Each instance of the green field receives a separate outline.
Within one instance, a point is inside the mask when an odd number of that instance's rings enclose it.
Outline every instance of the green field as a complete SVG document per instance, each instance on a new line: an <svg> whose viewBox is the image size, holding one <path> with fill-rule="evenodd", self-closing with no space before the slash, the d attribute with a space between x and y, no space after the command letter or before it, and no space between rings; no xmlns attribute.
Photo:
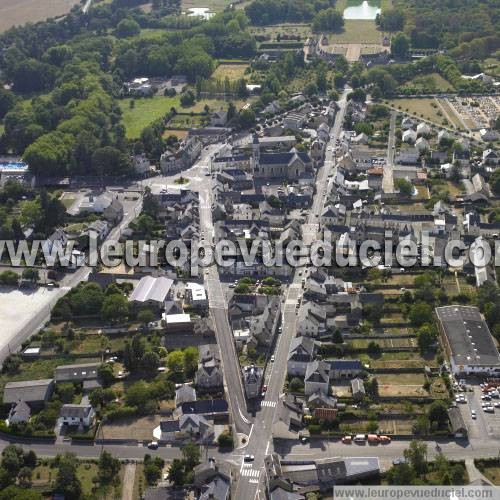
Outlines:
<svg viewBox="0 0 500 500"><path fill-rule="evenodd" d="M438 73L433 73L425 75L418 76L403 85L432 92L438 91L446 91L446 92L454 90L453 86Z"/></svg>
<svg viewBox="0 0 500 500"><path fill-rule="evenodd" d="M135 99L135 104L133 108L130 107L130 103L133 99L128 98L118 101L123 114L123 122L126 128L126 133L128 138L138 138L143 129L152 122L168 113L172 107L180 108L180 96L171 97L155 96L153 98Z"/></svg>
<svg viewBox="0 0 500 500"><path fill-rule="evenodd" d="M3 135L5 128L3 124L1 122L0 124L0 136Z"/></svg>

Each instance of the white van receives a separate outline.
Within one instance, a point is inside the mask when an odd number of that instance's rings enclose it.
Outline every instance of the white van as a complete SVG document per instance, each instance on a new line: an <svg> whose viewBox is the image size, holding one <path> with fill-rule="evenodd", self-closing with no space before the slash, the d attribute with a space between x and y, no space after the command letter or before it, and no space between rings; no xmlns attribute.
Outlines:
<svg viewBox="0 0 500 500"><path fill-rule="evenodd" d="M355 442L365 442L366 440L366 435L362 434L356 434L353 440Z"/></svg>

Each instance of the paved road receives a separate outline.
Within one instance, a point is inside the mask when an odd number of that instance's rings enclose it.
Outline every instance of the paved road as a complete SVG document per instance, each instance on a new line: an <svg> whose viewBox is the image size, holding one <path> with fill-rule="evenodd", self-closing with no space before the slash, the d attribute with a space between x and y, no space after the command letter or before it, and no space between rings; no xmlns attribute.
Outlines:
<svg viewBox="0 0 500 500"><path fill-rule="evenodd" d="M391 111L389 137L386 163L383 170L383 191L386 193L390 193L394 192L394 184L393 171L394 167L395 147L396 140L395 137L395 130L396 126L397 112L393 110Z"/></svg>
<svg viewBox="0 0 500 500"><path fill-rule="evenodd" d="M292 282L288 289L285 299L282 322L283 329L276 346L274 354L275 362L268 365L266 380L268 388L264 399L259 410L255 416L254 423L245 452L255 457L254 463L242 463L235 493L235 498L253 499L262 491L263 467L265 456L273 449L272 432L272 425L276 415L277 403L283 390L287 371L287 363L291 342L296 334L296 312L302 289L302 278L307 268L300 268L295 274ZM318 227L317 220L323 209L327 193L326 188L327 179L330 174L335 172L336 166L332 152L335 143L341 132L347 103L347 98L348 89L343 94L339 103L340 108L331 131L331 136L328 146L332 148L327 153L325 164L317 174L316 192L303 237L308 245L316 239Z"/></svg>

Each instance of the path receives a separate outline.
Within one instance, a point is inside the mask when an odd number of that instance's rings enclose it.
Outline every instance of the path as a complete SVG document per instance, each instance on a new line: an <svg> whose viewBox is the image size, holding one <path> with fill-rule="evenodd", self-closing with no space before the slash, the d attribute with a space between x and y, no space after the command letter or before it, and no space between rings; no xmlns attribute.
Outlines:
<svg viewBox="0 0 500 500"><path fill-rule="evenodd" d="M469 458L465 460L465 464L467 472L469 479L469 483L480 480L485 482L489 484L493 484L476 468L474 461L474 459L470 458Z"/></svg>
<svg viewBox="0 0 500 500"><path fill-rule="evenodd" d="M134 481L135 482L136 463L126 464L123 477L122 500L133 500Z"/></svg>

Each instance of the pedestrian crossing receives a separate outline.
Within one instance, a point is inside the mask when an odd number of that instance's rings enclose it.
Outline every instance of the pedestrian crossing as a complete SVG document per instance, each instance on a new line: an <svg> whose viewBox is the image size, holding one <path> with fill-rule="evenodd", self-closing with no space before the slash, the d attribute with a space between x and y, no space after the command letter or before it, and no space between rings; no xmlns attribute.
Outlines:
<svg viewBox="0 0 500 500"><path fill-rule="evenodd" d="M243 468L241 472L241 476L243 477L247 477L254 478L258 479L260 475L260 471L252 468Z"/></svg>
<svg viewBox="0 0 500 500"><path fill-rule="evenodd" d="M276 401L274 401L264 400L266 401L262 401L261 406L270 407L275 407L276 405Z"/></svg>

